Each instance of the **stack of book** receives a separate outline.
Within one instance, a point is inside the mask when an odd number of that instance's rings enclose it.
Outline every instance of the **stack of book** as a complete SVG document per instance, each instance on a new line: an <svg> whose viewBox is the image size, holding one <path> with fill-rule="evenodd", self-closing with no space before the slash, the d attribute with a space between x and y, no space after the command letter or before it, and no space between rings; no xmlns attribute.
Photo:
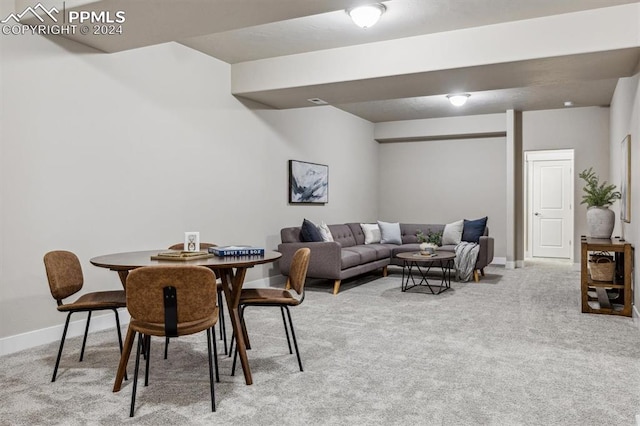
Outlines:
<svg viewBox="0 0 640 426"><path fill-rule="evenodd" d="M208 252L221 257L228 256L264 256L265 250L264 248L255 247L249 246L220 246L216 247L209 247Z"/></svg>

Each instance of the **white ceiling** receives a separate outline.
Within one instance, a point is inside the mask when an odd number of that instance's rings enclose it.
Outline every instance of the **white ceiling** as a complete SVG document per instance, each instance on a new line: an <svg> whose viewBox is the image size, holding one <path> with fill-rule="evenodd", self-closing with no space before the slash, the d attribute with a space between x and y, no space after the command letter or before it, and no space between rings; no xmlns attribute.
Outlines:
<svg viewBox="0 0 640 426"><path fill-rule="evenodd" d="M637 72L640 59L640 29L632 24L623 29L612 27L611 20L593 18L589 29L568 27L564 33L553 34L560 44L573 42L572 37L594 36L593 50L582 48L560 54L554 50L556 40L547 41L549 54L540 51L511 60L502 60L481 64L457 60L456 66L402 73L376 73L376 68L388 68L384 57L378 57L369 78L352 76L353 65L332 56L334 52L343 54L348 45L349 52L378 52L381 45L394 40L394 49L401 49L405 40L408 46L415 46L420 36L437 33L443 43L475 27L495 28L505 34L512 30L514 39L527 27L515 21L536 22L539 28L553 27L555 15L574 14L581 17L575 22L585 22L579 11L597 9L622 11L616 6L639 3L631 0L398 0L384 1L387 11L376 26L366 30L355 27L343 9L364 2L360 0L182 0L103 0L75 7L82 10L126 10L125 33L120 36L75 36L70 38L106 52L116 52L171 41L175 41L232 64L232 80L237 72L242 82L242 67L264 76L295 59L324 58L319 62L299 67L301 78L290 84L266 84L251 90L232 89L234 94L277 108L314 106L306 99L318 97L337 107L374 122L502 112L508 109L527 110L561 108L565 100L572 100L576 106L609 105L617 79ZM443 96L454 88L472 94L469 102L462 108L453 108ZM310 77L305 81L304 77L311 71L338 77L319 83ZM633 42L617 44L610 34L617 31ZM470 54L487 47L468 44L460 53ZM428 58L432 51L418 51L414 55ZM626 10L636 14L635 21L640 20L639 8ZM544 38L546 31L527 36ZM17 0L16 8L20 10L25 0ZM609 43L598 43L600 36ZM506 41L496 39L496 46Z"/></svg>

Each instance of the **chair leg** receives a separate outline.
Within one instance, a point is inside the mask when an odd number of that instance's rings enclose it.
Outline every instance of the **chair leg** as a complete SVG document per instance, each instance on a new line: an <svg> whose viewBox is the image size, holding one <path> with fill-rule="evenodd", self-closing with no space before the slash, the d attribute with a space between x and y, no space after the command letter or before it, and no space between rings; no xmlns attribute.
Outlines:
<svg viewBox="0 0 640 426"><path fill-rule="evenodd" d="M121 356L123 351L123 346L122 335L120 327L119 315L117 309L113 309L114 315L115 313L116 326L118 337ZM128 380L128 378L125 370L124 375L125 380Z"/></svg>
<svg viewBox="0 0 640 426"><path fill-rule="evenodd" d="M224 315L223 302L222 292L218 292L218 299L220 331L220 338L224 343L224 353L226 354L228 353L226 337L226 327ZM214 335L215 338L215 332Z"/></svg>
<svg viewBox="0 0 640 426"><path fill-rule="evenodd" d="M66 336L70 319L72 312L69 312L66 319L62 337L61 340L57 357L51 382L55 382L58 368L61 357Z"/></svg>
<svg viewBox="0 0 640 426"><path fill-rule="evenodd" d="M216 336L215 329L215 325L210 329L211 331L213 343L213 348L215 355L214 361L215 363L215 367L216 381L220 383L219 375L218 362L217 349Z"/></svg>
<svg viewBox="0 0 640 426"><path fill-rule="evenodd" d="M293 354L287 325L285 317L284 308L283 306L280 307L283 323L284 327L288 345L290 354Z"/></svg>
<svg viewBox="0 0 640 426"><path fill-rule="evenodd" d="M235 340L235 333L232 333L232 334L229 347L228 356L229 357L233 356L232 355L233 347Z"/></svg>
<svg viewBox="0 0 640 426"><path fill-rule="evenodd" d="M233 359L231 376L234 376L235 374L236 365L238 353L237 343L236 345Z"/></svg>
<svg viewBox="0 0 640 426"><path fill-rule="evenodd" d="M140 354L143 350L142 345L142 341L143 337L141 333L138 333L138 345L136 353L136 358L134 374L134 379L132 389L132 393L130 409L130 417L134 417L135 399L136 393L139 368L140 360Z"/></svg>
<svg viewBox="0 0 640 426"><path fill-rule="evenodd" d="M210 387L211 400L212 408L212 412L216 412L215 403L215 395L214 386L212 354L212 339L215 347L215 330L210 329L207 329L207 336L208 358L209 369ZM216 375L217 373L217 351L213 351L216 353ZM213 340L211 335L213 331Z"/></svg>
<svg viewBox="0 0 640 426"><path fill-rule="evenodd" d="M166 360L168 356L168 347L170 339L169 337L165 337L165 342L164 359Z"/></svg>
<svg viewBox="0 0 640 426"><path fill-rule="evenodd" d="M290 313L289 309L285 305L285 309L286 309L289 322L289 325L291 329L291 333L293 340L299 366L301 372L303 371L303 367L302 365L296 338L294 330Z"/></svg>
<svg viewBox="0 0 640 426"><path fill-rule="evenodd" d="M150 365L150 335L146 335L145 337L144 335L145 341L146 356L145 375L145 380L144 387L148 386L149 371Z"/></svg>
<svg viewBox="0 0 640 426"><path fill-rule="evenodd" d="M83 342L80 355L79 362L82 362L86 344L87 337L88 335L88 331L90 323L92 311L88 311L88 313Z"/></svg>

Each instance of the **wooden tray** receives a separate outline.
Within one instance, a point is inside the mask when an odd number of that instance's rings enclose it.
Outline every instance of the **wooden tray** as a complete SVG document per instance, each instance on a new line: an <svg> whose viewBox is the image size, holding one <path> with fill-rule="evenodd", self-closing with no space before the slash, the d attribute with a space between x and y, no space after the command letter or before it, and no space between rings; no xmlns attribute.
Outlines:
<svg viewBox="0 0 640 426"><path fill-rule="evenodd" d="M185 261L201 259L210 258L215 256L209 253L200 251L200 252L171 251L170 251L165 252L160 252L156 255L151 255L151 260L160 260L181 261Z"/></svg>

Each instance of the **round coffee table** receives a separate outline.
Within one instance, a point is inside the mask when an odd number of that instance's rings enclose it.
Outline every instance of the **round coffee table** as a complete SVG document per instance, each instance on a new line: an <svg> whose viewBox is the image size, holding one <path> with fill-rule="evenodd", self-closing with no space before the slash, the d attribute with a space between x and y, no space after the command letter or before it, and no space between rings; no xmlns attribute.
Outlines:
<svg viewBox="0 0 640 426"><path fill-rule="evenodd" d="M396 257L403 260L403 274L401 291L404 292L414 287L420 286L424 286L428 287L432 294L439 294L451 288L451 271L454 267L455 253L451 252L440 251L431 256L423 255L419 252L408 252L396 254ZM427 276L430 270L435 267L439 267L442 272L441 283L437 285L429 283Z"/></svg>

